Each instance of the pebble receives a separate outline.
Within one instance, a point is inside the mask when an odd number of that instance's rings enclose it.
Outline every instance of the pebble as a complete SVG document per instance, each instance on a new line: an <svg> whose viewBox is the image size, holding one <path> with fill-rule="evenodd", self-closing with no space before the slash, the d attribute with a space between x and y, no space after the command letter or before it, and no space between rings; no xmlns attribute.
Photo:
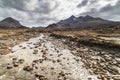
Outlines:
<svg viewBox="0 0 120 80"><path fill-rule="evenodd" d="M120 80L120 75L114 75L112 76L113 80Z"/></svg>
<svg viewBox="0 0 120 80"><path fill-rule="evenodd" d="M13 65L7 65L7 69L12 69L13 67Z"/></svg>
<svg viewBox="0 0 120 80"><path fill-rule="evenodd" d="M28 71L32 71L33 69L33 68L29 66L25 66L23 69L23 70Z"/></svg>

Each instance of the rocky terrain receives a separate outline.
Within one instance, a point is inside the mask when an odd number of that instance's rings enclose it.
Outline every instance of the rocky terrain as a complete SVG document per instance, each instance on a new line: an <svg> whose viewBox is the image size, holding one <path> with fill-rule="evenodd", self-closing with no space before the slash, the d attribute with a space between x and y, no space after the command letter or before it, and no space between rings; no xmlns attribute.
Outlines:
<svg viewBox="0 0 120 80"><path fill-rule="evenodd" d="M48 34L41 33L39 36L40 37L32 38L29 40L21 43L13 47L11 47L12 52L6 55L1 55L0 58L0 80L120 80L120 53L118 49L114 50L109 50L94 46L89 46L79 43L81 42L74 41L77 39L73 39L70 37L58 37Z"/></svg>
<svg viewBox="0 0 120 80"><path fill-rule="evenodd" d="M12 51L11 50L9 47L12 47L20 43L29 39L33 37L37 37L39 34L39 32L34 30L26 29L0 29L0 54L3 55L7 54Z"/></svg>
<svg viewBox="0 0 120 80"><path fill-rule="evenodd" d="M93 43L91 44L88 42L81 41L81 39L76 37L76 38L69 36L65 36L56 34L52 34L50 35L54 37L54 38L61 39L66 39L62 41L64 42L63 43L67 45L68 45L70 50L73 51L73 54L73 55L78 56L80 57L82 62L83 62L85 67L90 70L91 70L90 73L98 75L98 78L101 80L119 80L120 78L120 50L119 46L117 47L111 47L113 46L108 47L108 45L102 44L103 45L96 43L98 44L93 44ZM117 43L119 42L119 38L105 38L104 36L104 39L114 40L118 42ZM74 53L75 50L77 52L75 53Z"/></svg>

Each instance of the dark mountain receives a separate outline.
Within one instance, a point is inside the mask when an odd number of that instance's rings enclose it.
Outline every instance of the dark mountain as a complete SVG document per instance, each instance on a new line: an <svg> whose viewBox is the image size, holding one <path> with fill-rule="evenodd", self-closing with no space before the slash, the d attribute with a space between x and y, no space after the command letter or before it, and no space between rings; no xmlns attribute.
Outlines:
<svg viewBox="0 0 120 80"><path fill-rule="evenodd" d="M58 24L70 24L74 23L74 22L76 19L76 17L72 15L70 18L63 20L62 19L59 23L58 21Z"/></svg>
<svg viewBox="0 0 120 80"><path fill-rule="evenodd" d="M48 28L52 28L50 27L55 28L94 28L105 27L116 26L120 26L120 22L116 22L102 19L103 18L95 18L88 15L86 16L82 16L78 17L72 16L64 20L62 20L59 22L58 23L49 25Z"/></svg>
<svg viewBox="0 0 120 80"><path fill-rule="evenodd" d="M20 22L10 17L7 18L3 19L5 20L0 21L0 28L18 28L22 27L23 29L23 26L19 23Z"/></svg>

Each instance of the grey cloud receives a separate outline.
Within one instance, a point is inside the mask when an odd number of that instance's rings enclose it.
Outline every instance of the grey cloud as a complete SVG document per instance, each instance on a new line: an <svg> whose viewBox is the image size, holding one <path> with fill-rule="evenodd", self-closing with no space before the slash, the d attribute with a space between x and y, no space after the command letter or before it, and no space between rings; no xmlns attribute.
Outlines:
<svg viewBox="0 0 120 80"><path fill-rule="evenodd" d="M42 25L44 26L50 24L50 22L54 22L58 21L55 17L51 17L50 14L52 11L56 10L56 9L59 5L58 1L56 0L0 0L0 11L1 11L0 15L1 19L4 18L8 17L12 17L18 20L24 25L29 25L27 26L34 25ZM30 1L34 1L33 3ZM54 5L51 4L54 3Z"/></svg>
<svg viewBox="0 0 120 80"><path fill-rule="evenodd" d="M90 0L84 0L79 4L78 3L77 7L81 7L86 5L89 1Z"/></svg>
<svg viewBox="0 0 120 80"><path fill-rule="evenodd" d="M44 24L48 21L54 21L54 22L58 20L55 18L43 17L36 19L35 23L36 22L39 23L40 22Z"/></svg>
<svg viewBox="0 0 120 80"><path fill-rule="evenodd" d="M30 2L30 0L2 0L1 2L2 4L0 6L3 8L12 8L23 11L30 12L35 12L36 14L36 12L40 13L47 14L54 10L55 10L55 7L56 9L59 4L58 4L56 0L55 5L52 9L50 8L51 4L49 3L52 1L38 0L38 2L35 2L38 4L35 4L39 6L35 7L35 9L31 10L29 10L35 6L30 6L29 9L27 8L26 4Z"/></svg>
<svg viewBox="0 0 120 80"><path fill-rule="evenodd" d="M100 12L103 12L110 11L114 8L109 4L108 5L102 8L101 8Z"/></svg>
<svg viewBox="0 0 120 80"><path fill-rule="evenodd" d="M106 7L101 8L99 12L103 12L113 14L115 15L120 14L120 11L117 10L120 9L120 0L119 0L116 5L113 6L111 5L110 4L105 6Z"/></svg>
<svg viewBox="0 0 120 80"><path fill-rule="evenodd" d="M99 1L101 0L82 0L82 1L79 5L80 0L0 0L0 19L3 19L7 17L12 17L18 20L24 25L48 25L54 22L54 23L60 21L58 20L64 19L72 15L73 15L77 16L79 13L79 17L81 15L89 15L97 17L101 17L107 19L120 19L119 15L120 13L119 8L120 10L120 0L118 0L117 4L115 5L114 6L109 4L110 1L113 1L111 0L105 0L105 1L109 1L108 2L108 5L105 6L103 2L103 4L99 4ZM105 7L100 7L101 5ZM101 1L101 2L104 1L104 0ZM77 5L77 9L76 7Z"/></svg>
<svg viewBox="0 0 120 80"><path fill-rule="evenodd" d="M96 16L100 15L99 10L98 12L95 8L91 8L91 10L87 12L85 12L79 15L87 15Z"/></svg>
<svg viewBox="0 0 120 80"><path fill-rule="evenodd" d="M117 10L120 9L120 0L119 0L116 5L113 6L109 4L105 6L98 10L95 8L91 8L90 11L86 12L85 12L79 15L89 15L97 17L101 17L105 19L115 19L117 15L118 17L120 13L120 11Z"/></svg>
<svg viewBox="0 0 120 80"><path fill-rule="evenodd" d="M23 0L1 0L1 5L0 6L4 8L13 8L21 10L25 10L25 1Z"/></svg>
<svg viewBox="0 0 120 80"><path fill-rule="evenodd" d="M85 6L89 3L90 5L98 2L97 0L82 0L82 2L76 6L79 8Z"/></svg>

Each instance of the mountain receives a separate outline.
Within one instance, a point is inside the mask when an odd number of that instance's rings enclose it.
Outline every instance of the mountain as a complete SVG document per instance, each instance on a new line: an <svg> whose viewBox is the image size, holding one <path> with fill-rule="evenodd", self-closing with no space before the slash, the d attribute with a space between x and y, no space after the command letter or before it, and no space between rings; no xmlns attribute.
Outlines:
<svg viewBox="0 0 120 80"><path fill-rule="evenodd" d="M55 23L50 25L49 24L47 28L96 28L103 27L116 26L120 26L120 22L111 21L102 19L103 18L96 18L88 15L86 16L82 16L78 17L72 16L64 20L62 20L59 22L55 24Z"/></svg>
<svg viewBox="0 0 120 80"><path fill-rule="evenodd" d="M74 23L75 20L76 22L76 17L72 15L70 18L63 20L62 19L59 23L58 21L58 24L70 24Z"/></svg>
<svg viewBox="0 0 120 80"><path fill-rule="evenodd" d="M23 26L19 23L20 22L10 17L7 18L3 19L5 20L0 21L0 28L18 28L22 27L23 29Z"/></svg>

